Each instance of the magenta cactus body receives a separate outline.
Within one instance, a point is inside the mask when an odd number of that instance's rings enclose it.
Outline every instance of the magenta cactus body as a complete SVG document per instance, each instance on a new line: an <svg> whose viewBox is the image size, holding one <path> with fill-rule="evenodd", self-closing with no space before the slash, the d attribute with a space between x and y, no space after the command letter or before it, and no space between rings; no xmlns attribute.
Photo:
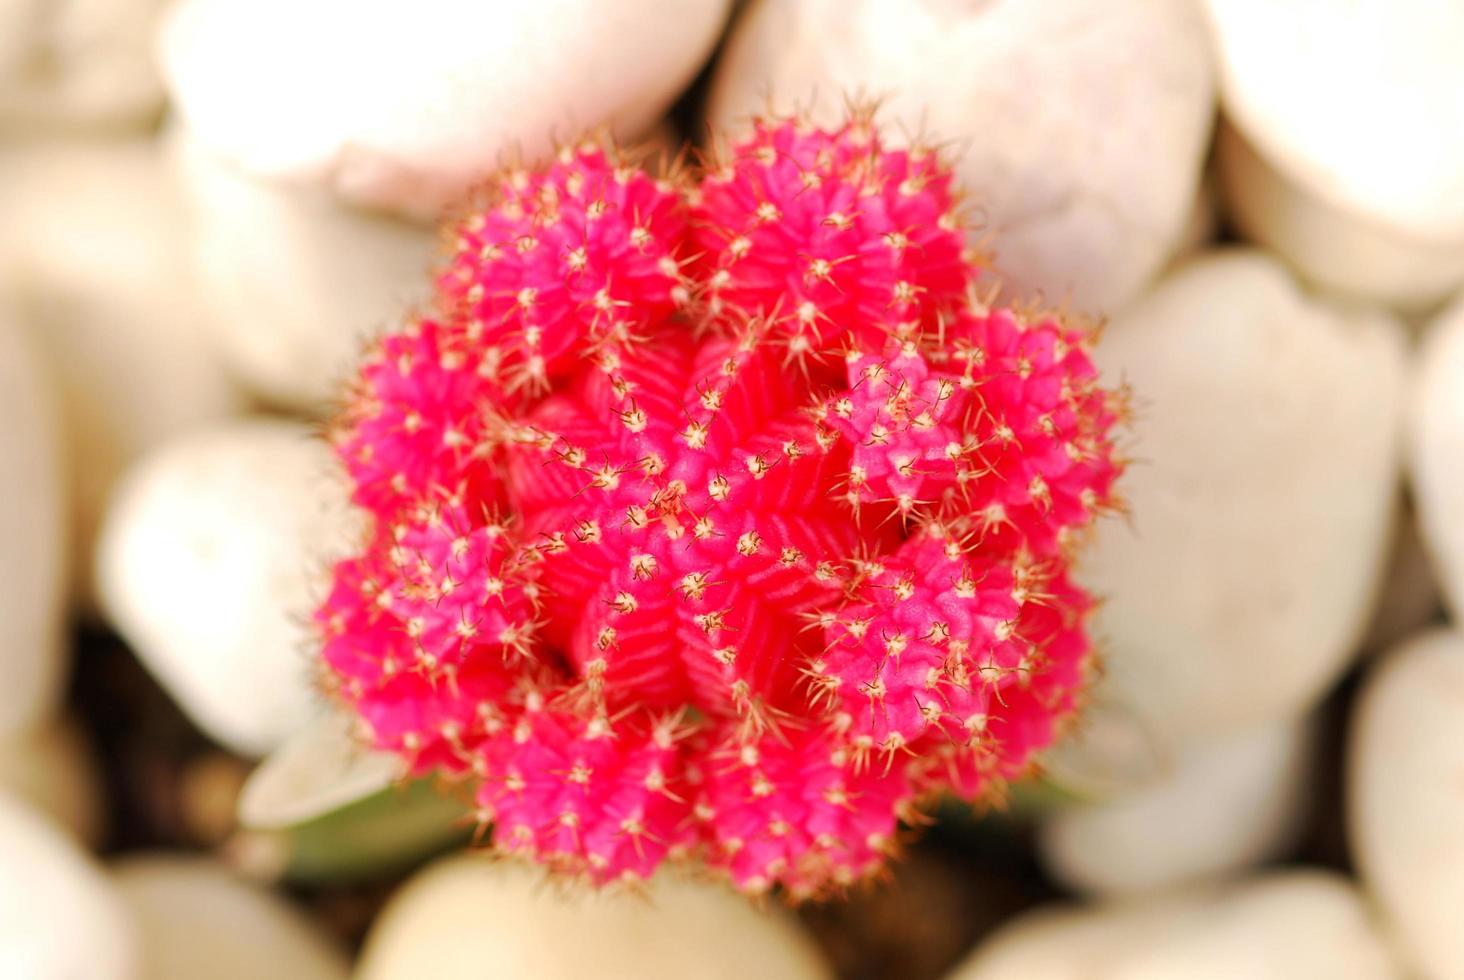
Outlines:
<svg viewBox="0 0 1464 980"><path fill-rule="evenodd" d="M652 179L594 148L566 152L547 171L508 174L458 228L436 315L384 340L368 357L334 439L375 529L361 554L337 566L333 592L318 614L329 673L378 746L405 754L415 769L470 781L495 845L599 882L648 876L666 858L697 858L751 891L779 886L798 899L877 873L920 801L942 792L987 799L1024 771L1074 709L1090 668L1086 596L1067 575L1078 532L1113 504L1115 400L1097 384L1083 333L1054 319L986 308L970 291L975 275L945 169L932 152L884 149L866 116L827 132L790 120L765 122L699 183Z"/></svg>
<svg viewBox="0 0 1464 980"><path fill-rule="evenodd" d="M706 174L694 196L693 239L701 255L696 263L708 314L716 321L735 324L757 315L771 336L798 353L855 345L879 354L888 335L911 336L935 325L938 312L963 299L976 271L965 249L965 236L956 215L951 173L931 151L885 149L870 119L860 114L833 132L782 120L756 122L754 134Z"/></svg>
<svg viewBox="0 0 1464 980"><path fill-rule="evenodd" d="M555 163L539 173L514 168L484 188L492 206L477 208L456 228L455 257L438 281L440 289L475 348L486 354L485 372L509 391L543 392L552 381L574 373L590 350L643 338L647 330L664 322L688 297L677 254L686 233L686 211L678 188L611 160L603 149L591 145L562 151Z"/></svg>

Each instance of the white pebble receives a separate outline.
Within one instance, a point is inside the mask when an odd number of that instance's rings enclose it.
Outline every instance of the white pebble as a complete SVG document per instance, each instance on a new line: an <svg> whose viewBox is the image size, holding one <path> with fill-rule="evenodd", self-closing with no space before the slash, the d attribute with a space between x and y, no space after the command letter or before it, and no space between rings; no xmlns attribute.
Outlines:
<svg viewBox="0 0 1464 980"><path fill-rule="evenodd" d="M1464 87L1464 6L1439 0L1351 0L1341 7L1331 0L1207 0L1216 40L1223 109L1235 131L1221 134L1219 168L1235 218L1245 233L1283 254L1305 277L1334 290L1410 308L1433 304L1464 282L1464 101L1457 96Z"/></svg>
<svg viewBox="0 0 1464 980"><path fill-rule="evenodd" d="M408 5L327 0L186 0L177 6L161 36L164 71L179 111L208 151L257 175L325 184L348 200L427 218L517 152L530 160L549 152L555 139L571 139L590 128L610 124L622 139L645 134L695 74L719 35L729 0L426 0Z"/></svg>
<svg viewBox="0 0 1464 980"><path fill-rule="evenodd" d="M771 106L779 112L808 107L822 121L835 121L849 94L883 98L881 118L948 144L958 156L957 174L996 251L995 273L1020 297L1041 290L1053 304L1070 298L1075 307L1094 313L1113 313L1155 276L1184 237L1188 209L1197 189L1214 113L1209 48L1201 17L1191 4L1160 0L1054 0L1041 4L913 4L900 0L756 0L740 15L714 78L708 115L715 124L729 125Z"/></svg>
<svg viewBox="0 0 1464 980"><path fill-rule="evenodd" d="M1321 978L1328 980L1391 980L1403 977L1395 958L1370 917L1367 906L1351 882L1335 873L1305 870L1266 875L1228 886L1206 886L1088 907L1062 905L1041 907L1003 926L947 978L953 980L1266 980Z"/></svg>
<svg viewBox="0 0 1464 980"><path fill-rule="evenodd" d="M0 529L0 734L27 729L48 714L59 698L65 662L62 628L66 528L63 503L66 491L61 468L60 426L54 396L54 383L30 337L0 303L0 420Z"/></svg>
<svg viewBox="0 0 1464 980"><path fill-rule="evenodd" d="M1364 880L1420 976L1436 980L1464 979L1464 933L1460 918L1464 903L1464 637L1453 631L1440 630L1421 635L1384 658L1366 679L1350 732L1348 769L1349 829L1354 855Z"/></svg>
<svg viewBox="0 0 1464 980"><path fill-rule="evenodd" d="M331 558L346 552L359 533L357 516L347 507L347 493L327 446L304 425L269 420L252 420L190 435L150 453L127 475L107 516L99 547L99 596L113 623L146 665L200 727L227 746L243 754L264 754L305 724L316 710L314 635L308 617L325 592Z"/></svg>
<svg viewBox="0 0 1464 980"><path fill-rule="evenodd" d="M295 980L344 980L349 971L345 954L303 912L281 896L235 877L228 869L210 859L167 854L127 857L112 870L116 887L137 923L146 980L256 980L265 976Z"/></svg>
<svg viewBox="0 0 1464 980"><path fill-rule="evenodd" d="M190 210L194 265L220 351L250 389L270 402L309 412L321 412L337 398L369 339L427 297L439 244L434 230L340 204L323 190L254 179L208 156L186 131L170 134L177 175Z"/></svg>
<svg viewBox="0 0 1464 980"><path fill-rule="evenodd" d="M1409 466L1423 545L1438 578L1445 603L1456 617L1464 615L1464 497L1464 298L1430 325L1420 355L1409 415Z"/></svg>
<svg viewBox="0 0 1464 980"><path fill-rule="evenodd" d="M1039 832L1039 852L1047 868L1058 880L1081 893L1119 895L1150 891L1232 872L1273 858L1292 844L1299 831L1311 790L1311 732L1307 723L1288 720L1210 739L1181 751L1170 773L1155 784L1095 805L1077 806L1049 818Z"/></svg>
<svg viewBox="0 0 1464 980"><path fill-rule="evenodd" d="M1120 483L1132 520L1106 522L1078 566L1082 579L1104 598L1094 632L1105 639L1107 695L1131 707L1161 739L1177 742L1300 715L1316 702L1341 673L1356 647L1379 589L1398 493L1398 430L1404 378L1403 328L1386 315L1328 305L1302 294L1279 265L1257 252L1219 252L1182 267L1111 323L1096 351L1109 379L1131 383L1137 408L1130 449L1137 458Z"/></svg>
<svg viewBox="0 0 1464 980"><path fill-rule="evenodd" d="M161 154L150 139L25 143L0 154L0 276L13 291L19 313L41 343L60 388L72 488L73 564L79 592L87 603L96 530L111 489L126 467L144 451L188 429L206 425L243 410L243 399L215 353L190 267L182 207Z"/></svg>
<svg viewBox="0 0 1464 980"><path fill-rule="evenodd" d="M165 0L0 0L0 130L83 130L112 131L122 127L140 128L150 123L163 106L163 90L152 52L153 35Z"/></svg>
<svg viewBox="0 0 1464 980"><path fill-rule="evenodd" d="M64 834L52 827L37 813L0 790L0 977L33 980L143 980L137 964L137 938L127 910L101 870Z"/></svg>
<svg viewBox="0 0 1464 980"><path fill-rule="evenodd" d="M579 980L590 976L603 980L749 980L813 980L832 976L809 940L777 909L760 909L719 883L690 881L673 873L661 873L641 895L619 891L592 893L573 882L549 882L541 869L470 853L438 862L411 879L389 902L370 931L355 976L356 980L394 980L415 975L442 980Z"/></svg>

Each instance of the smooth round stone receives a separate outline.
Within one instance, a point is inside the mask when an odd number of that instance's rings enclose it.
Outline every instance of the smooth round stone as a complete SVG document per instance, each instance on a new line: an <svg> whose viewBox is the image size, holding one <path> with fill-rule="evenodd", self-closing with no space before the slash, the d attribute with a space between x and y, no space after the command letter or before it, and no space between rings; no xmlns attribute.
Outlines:
<svg viewBox="0 0 1464 980"><path fill-rule="evenodd" d="M1151 895L1143 899L1085 907L1066 905L1046 906L1020 916L979 946L969 959L948 976L948 980L1228 980L1292 980L1323 977L1334 980L1401 980L1403 973L1372 919L1363 898L1348 880L1332 872L1302 870L1261 876L1228 886L1206 886Z"/></svg>
<svg viewBox="0 0 1464 980"><path fill-rule="evenodd" d="M269 976L300 980L343 980L349 974L346 955L303 912L281 896L240 879L212 859L167 854L127 857L113 867L113 882L137 923L146 980L253 980Z"/></svg>
<svg viewBox="0 0 1464 980"><path fill-rule="evenodd" d="M29 728L46 716L59 699L65 664L62 630L66 528L64 509L66 487L63 480L58 411L54 397L54 383L30 337L0 301L0 419L0 502L0 634L0 736Z"/></svg>
<svg viewBox="0 0 1464 980"><path fill-rule="evenodd" d="M244 755L263 755L305 724L319 708L309 615L326 590L331 558L345 553L360 535L359 518L348 506L348 495L328 447L304 424L258 419L191 434L150 453L127 475L108 513L99 545L99 596L110 619L152 673L203 730L228 747Z"/></svg>
<svg viewBox="0 0 1464 980"><path fill-rule="evenodd" d="M128 912L102 871L64 834L31 809L0 790L0 977L68 980L145 980L138 967L137 940Z"/></svg>
<svg viewBox="0 0 1464 980"><path fill-rule="evenodd" d="M1181 751L1168 775L1152 785L1099 804L1077 806L1049 818L1040 829L1037 848L1046 867L1060 882L1079 892L1107 896L1146 892L1229 873L1268 860L1289 848L1301 827L1311 790L1312 732L1305 721L1286 720L1200 742Z"/></svg>
<svg viewBox="0 0 1464 980"><path fill-rule="evenodd" d="M1243 235L1280 254L1303 278L1338 294L1380 302L1410 313L1429 308L1464 284L1464 233L1438 237L1399 228L1373 216L1354 213L1333 204L1262 157L1230 124L1221 125L1216 142L1216 169L1229 217Z"/></svg>
<svg viewBox="0 0 1464 980"><path fill-rule="evenodd" d="M1159 0L1056 0L1038 5L895 0L754 0L738 19L713 79L708 112L713 125L734 126L769 108L781 113L803 108L823 123L842 117L847 92L879 98L889 136L915 132L949 147L982 238L997 253L993 273L1019 298L1036 295L1095 314L1113 313L1140 291L1181 244L1209 141L1214 105L1208 41L1201 16L1191 4Z"/></svg>
<svg viewBox="0 0 1464 980"><path fill-rule="evenodd" d="M1215 39L1223 109L1243 140L1236 146L1223 139L1220 163L1241 227L1280 252L1306 276L1333 288L1405 306L1427 305L1464 281L1464 103L1457 95L1464 87L1464 5L1436 0L1354 0L1341 7L1329 0L1206 0Z"/></svg>
<svg viewBox="0 0 1464 980"><path fill-rule="evenodd" d="M1464 297L1429 326L1419 355L1409 417L1409 467L1423 546L1437 575L1446 606L1456 617L1464 614L1464 476Z"/></svg>
<svg viewBox="0 0 1464 980"><path fill-rule="evenodd" d="M0 131L53 130L110 130L147 125L162 108L164 95L152 51L153 37L164 0L0 0Z"/></svg>
<svg viewBox="0 0 1464 980"><path fill-rule="evenodd" d="M1434 980L1464 979L1464 931L1460 927L1459 909L1464 908L1464 637L1451 630L1438 630L1418 636L1382 660L1367 677L1350 731L1348 765L1349 834L1360 873L1418 975Z"/></svg>
<svg viewBox="0 0 1464 980"><path fill-rule="evenodd" d="M103 826L103 807L101 777L92 750L84 734L72 720L49 720L38 728L0 738L0 787L34 807L57 825L67 830L85 845L95 845L101 841Z"/></svg>
<svg viewBox="0 0 1464 980"><path fill-rule="evenodd" d="M1203 914L1193 899L1178 900L1170 894L1139 901L1093 905L1048 903L1009 920L975 947L969 956L946 976L949 980L1128 980L1124 968L1126 959L1157 937L1203 928Z"/></svg>
<svg viewBox="0 0 1464 980"><path fill-rule="evenodd" d="M194 267L218 347L234 373L256 394L275 404L311 413L322 413L333 403L370 339L428 298L440 243L433 229L346 206L322 190L254 179L206 154L188 132L175 130L169 138L178 181L187 203L192 233Z"/></svg>
<svg viewBox="0 0 1464 980"><path fill-rule="evenodd" d="M72 558L77 590L87 606L97 526L114 485L127 466L146 450L174 436L243 411L243 399L215 351L192 273L182 206L162 156L151 139L29 143L0 152L0 278L13 291L18 312L43 347L60 388L72 492Z"/></svg>
<svg viewBox="0 0 1464 980"><path fill-rule="evenodd" d="M1179 268L1109 325L1095 354L1110 381L1130 384L1137 408L1129 448L1137 459L1119 484L1131 519L1104 522L1079 564L1079 577L1104 599L1093 625L1107 652L1102 695L1129 706L1159 738L1174 744L1303 714L1338 677L1355 651L1378 593L1397 505L1400 413L1405 371L1403 327L1385 314L1324 303L1302 293L1278 264L1258 252L1221 251Z"/></svg>
<svg viewBox="0 0 1464 980"><path fill-rule="evenodd" d="M627 140L646 133L692 79L718 39L729 0L537 0L427 0L409 5L331 0L185 0L174 9L161 36L161 56L174 102L207 151L253 174L324 185L348 200L428 218L515 154L531 160L549 152L556 141L605 125Z"/></svg>
<svg viewBox="0 0 1464 980"><path fill-rule="evenodd" d="M1327 0L1205 0L1216 42L1221 92L1226 113L1271 158L1318 192L1345 206L1369 211L1419 231L1447 232L1464 227L1464 107L1456 96L1464 81L1464 64L1457 55L1464 38L1464 7L1432 0L1353 0L1343 9Z"/></svg>
<svg viewBox="0 0 1464 980"><path fill-rule="evenodd" d="M591 976L605 980L747 980L808 980L832 976L809 940L778 909L761 909L719 883L693 881L665 871L638 893L614 889L595 893L570 881L548 881L543 870L518 863L495 861L482 854L465 854L440 861L411 879L390 901L372 927L354 976L358 980L396 980L413 975L440 980L578 980Z"/></svg>

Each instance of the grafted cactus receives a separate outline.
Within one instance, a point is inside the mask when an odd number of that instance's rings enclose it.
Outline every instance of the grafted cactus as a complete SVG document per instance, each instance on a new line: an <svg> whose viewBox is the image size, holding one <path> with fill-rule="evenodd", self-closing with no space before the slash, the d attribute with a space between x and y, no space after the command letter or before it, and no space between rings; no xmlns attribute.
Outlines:
<svg viewBox="0 0 1464 980"><path fill-rule="evenodd" d="M363 552L337 566L333 593L318 613L328 670L376 744L405 754L418 771L438 770L474 783L479 813L495 845L599 882L647 876L666 858L699 859L750 891L780 886L799 899L876 873L921 801L941 792L988 798L1024 771L1074 709L1089 672L1088 598L1068 575L1079 531L1114 503L1116 398L1098 386L1082 329L982 304L947 170L933 151L885 148L868 114L832 131L773 119L703 172L656 181L593 147L567 151L545 171L508 173L459 225L434 314L383 340L367 358L334 437L375 529Z"/></svg>

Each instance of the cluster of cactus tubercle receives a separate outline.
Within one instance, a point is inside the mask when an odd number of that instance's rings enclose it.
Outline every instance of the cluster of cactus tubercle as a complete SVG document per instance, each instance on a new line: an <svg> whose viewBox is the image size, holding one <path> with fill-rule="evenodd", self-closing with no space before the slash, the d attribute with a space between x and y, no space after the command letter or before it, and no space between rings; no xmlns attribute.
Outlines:
<svg viewBox="0 0 1464 980"><path fill-rule="evenodd" d="M698 860L751 892L778 887L794 899L824 894L878 872L923 801L942 793L989 800L1025 771L1074 710L1091 670L1087 596L1068 576L1081 531L1114 503L1116 396L1098 385L1084 329L984 302L948 170L934 151L887 148L867 112L831 130L788 119L758 122L752 136L697 170L655 179L598 146L567 147L547 169L504 173L456 226L434 313L381 340L368 355L332 437L374 528L361 552L336 567L332 592L317 613L328 675L377 745L473 787L478 816L496 847L599 882L646 878L666 859Z"/></svg>

